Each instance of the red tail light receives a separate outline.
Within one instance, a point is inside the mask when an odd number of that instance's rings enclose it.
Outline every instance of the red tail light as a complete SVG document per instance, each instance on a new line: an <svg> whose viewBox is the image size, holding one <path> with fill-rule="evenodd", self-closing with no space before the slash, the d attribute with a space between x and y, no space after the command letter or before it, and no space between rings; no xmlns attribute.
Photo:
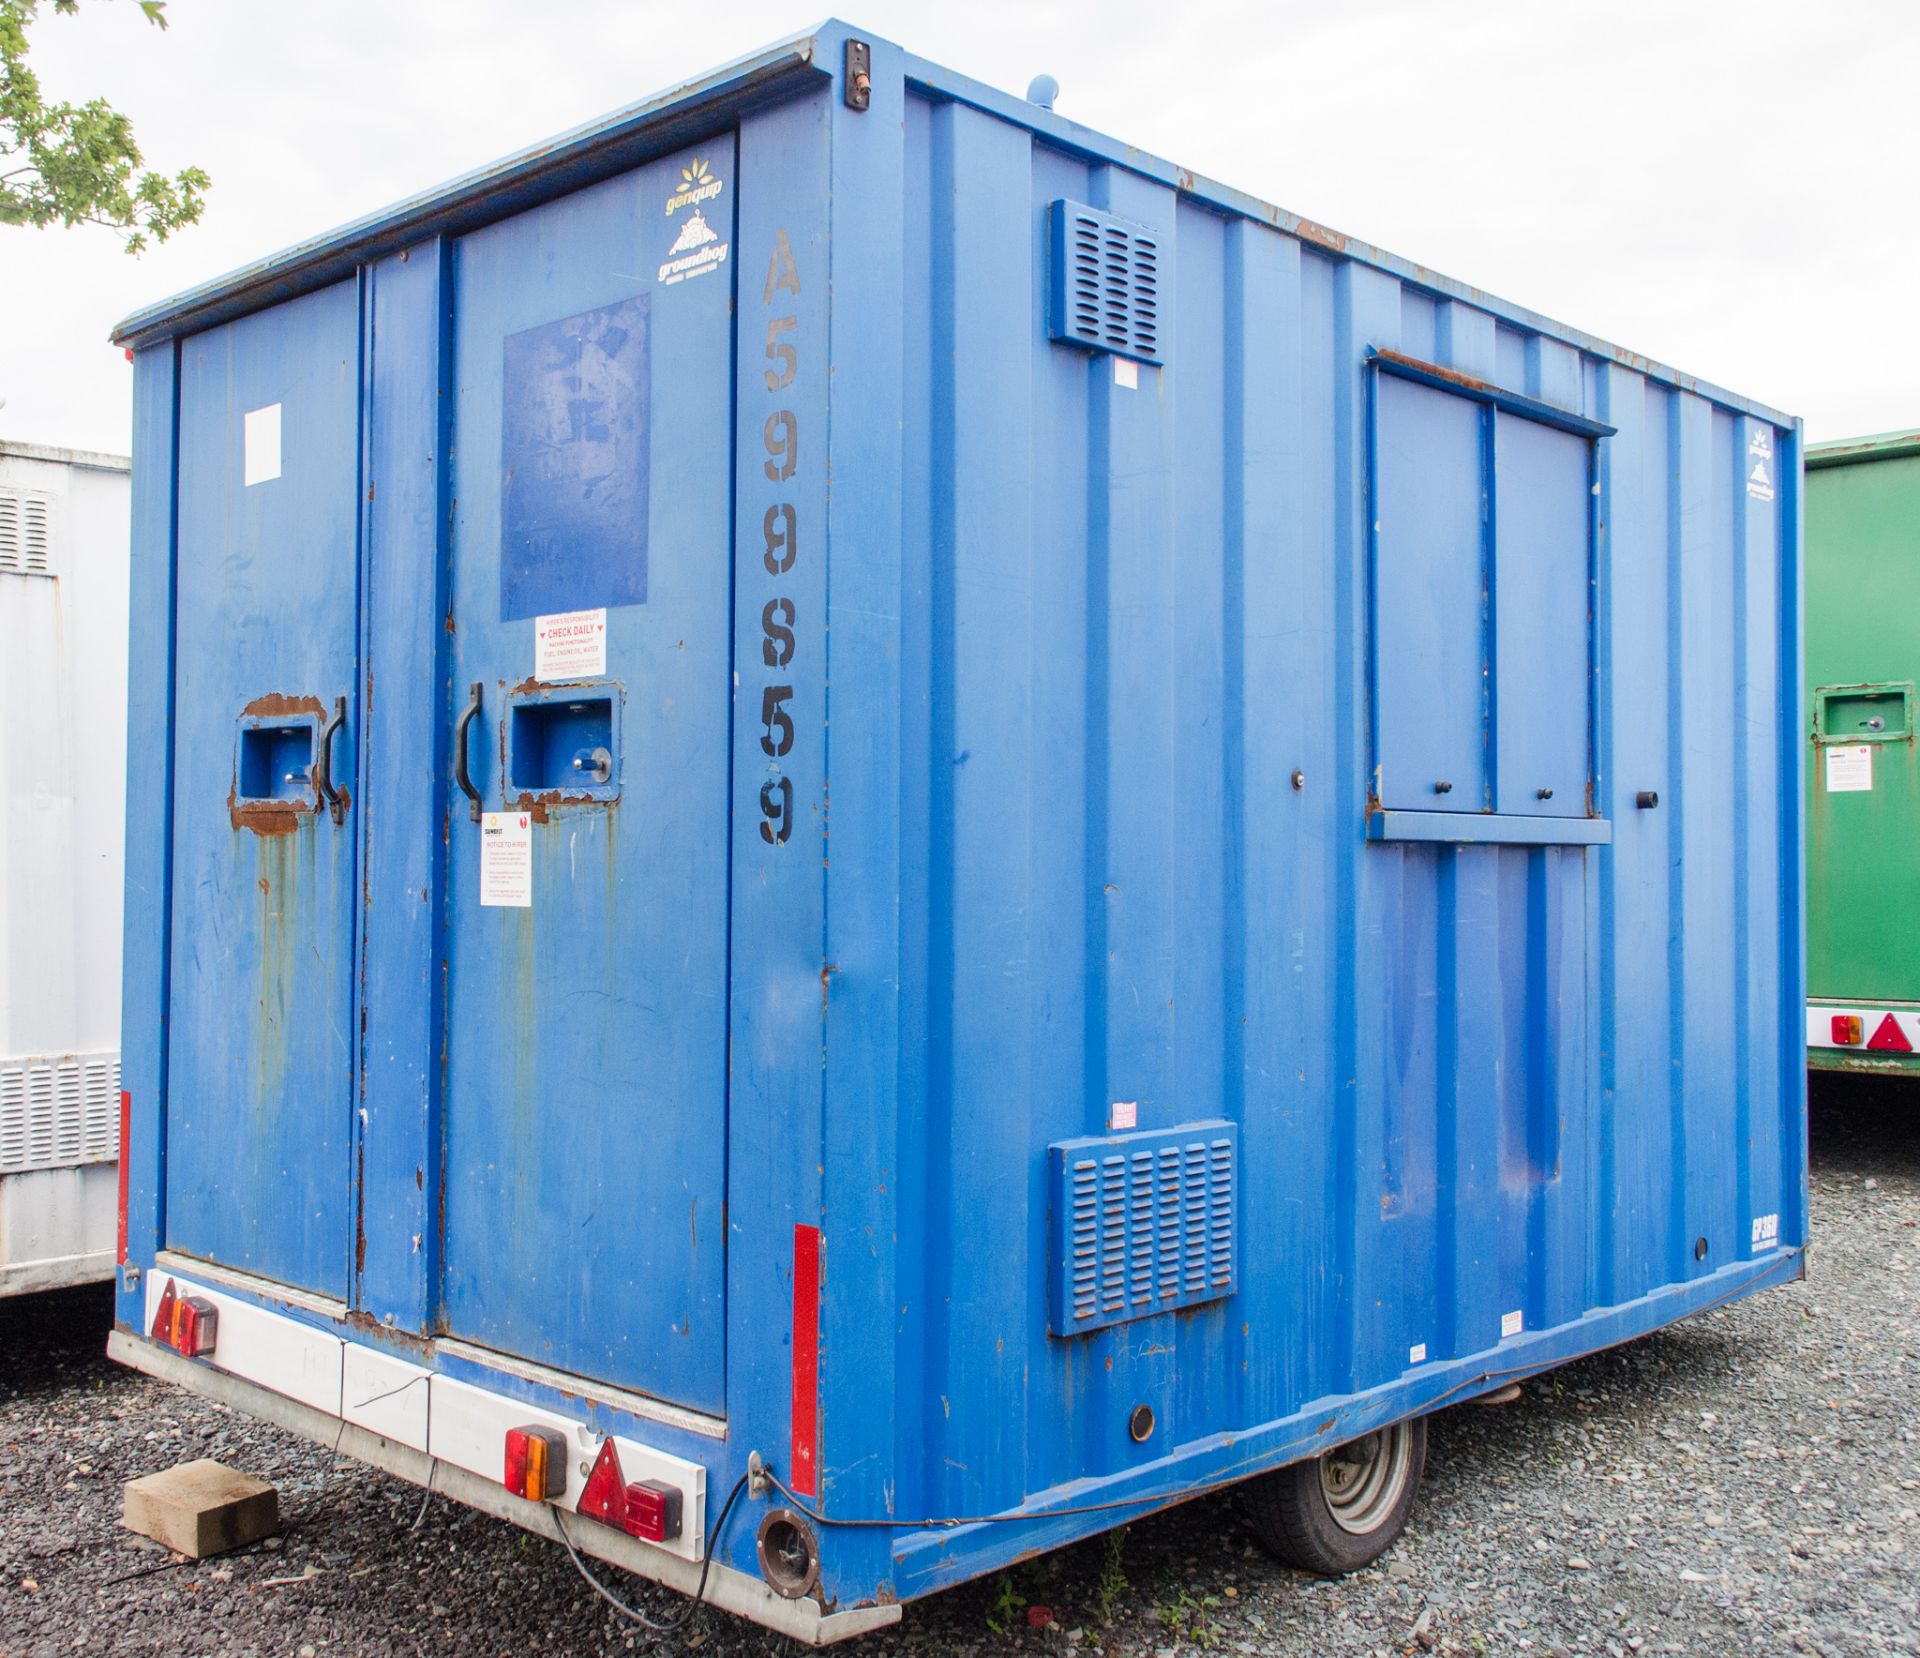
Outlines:
<svg viewBox="0 0 1920 1658"><path fill-rule="evenodd" d="M635 1537L655 1543L669 1542L678 1539L681 1530L682 1494L679 1488L660 1481L649 1480L631 1484L626 1487L626 1530Z"/></svg>
<svg viewBox="0 0 1920 1658"><path fill-rule="evenodd" d="M1858 1016L1834 1015L1831 1020L1831 1038L1834 1044L1841 1046L1858 1045L1862 1039L1862 1021Z"/></svg>
<svg viewBox="0 0 1920 1658"><path fill-rule="evenodd" d="M661 1481L626 1483L613 1438L604 1440L576 1509L582 1515L619 1528L639 1539L662 1544L679 1539L682 1522L683 1496L680 1488Z"/></svg>
<svg viewBox="0 0 1920 1658"><path fill-rule="evenodd" d="M165 1344L187 1357L202 1357L211 1354L216 1347L218 1328L218 1308L204 1297L178 1295L174 1281L169 1279L163 1291L150 1332L152 1339Z"/></svg>
<svg viewBox="0 0 1920 1658"><path fill-rule="evenodd" d="M187 1296L175 1300L172 1317L171 1344L179 1353L190 1358L206 1356L213 1352L217 1341L218 1309L209 1301L201 1297Z"/></svg>
<svg viewBox="0 0 1920 1658"><path fill-rule="evenodd" d="M562 1433L554 1429L535 1426L525 1426L509 1430L506 1435L504 1481L508 1490L530 1501L551 1501L563 1493L566 1481L566 1442Z"/></svg>

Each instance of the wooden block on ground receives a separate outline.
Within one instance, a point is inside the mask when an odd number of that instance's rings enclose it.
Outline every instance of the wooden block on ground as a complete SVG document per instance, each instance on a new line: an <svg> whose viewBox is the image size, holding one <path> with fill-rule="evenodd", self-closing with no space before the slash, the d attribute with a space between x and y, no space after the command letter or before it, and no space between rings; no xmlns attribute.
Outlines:
<svg viewBox="0 0 1920 1658"><path fill-rule="evenodd" d="M256 1542L272 1533L278 1526L277 1491L271 1484L208 1459L201 1459L128 1482L124 1488L123 1524L130 1530L154 1539L180 1554L197 1559L219 1554Z"/></svg>

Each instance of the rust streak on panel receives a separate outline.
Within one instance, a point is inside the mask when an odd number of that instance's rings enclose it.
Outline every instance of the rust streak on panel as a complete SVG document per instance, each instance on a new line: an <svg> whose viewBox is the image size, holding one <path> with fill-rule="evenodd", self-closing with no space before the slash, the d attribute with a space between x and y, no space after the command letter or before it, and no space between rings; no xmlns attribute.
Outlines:
<svg viewBox="0 0 1920 1658"><path fill-rule="evenodd" d="M1309 241L1333 251L1344 253L1348 248L1351 239L1343 234L1309 220L1300 219L1295 222L1294 233L1302 239Z"/></svg>
<svg viewBox="0 0 1920 1658"><path fill-rule="evenodd" d="M1451 367L1427 362L1393 350L1383 349L1373 353L1378 360L1393 363L1471 391L1487 395L1500 395L1502 390L1491 382Z"/></svg>
<svg viewBox="0 0 1920 1658"><path fill-rule="evenodd" d="M238 804L237 783L230 790L227 802L231 825L235 830L246 829L262 837L284 836L297 829L303 817L311 815L315 807L309 802L294 800ZM262 880L262 891L266 890L267 883Z"/></svg>
<svg viewBox="0 0 1920 1658"><path fill-rule="evenodd" d="M508 799L507 806L509 810L528 813L534 823L545 824L549 822L552 809L565 806L593 806L611 810L619 805L618 797L606 798L579 794L560 789L537 792L523 792Z"/></svg>
<svg viewBox="0 0 1920 1658"><path fill-rule="evenodd" d="M327 713L317 696L297 696L286 693L268 693L247 703L241 712L246 717L275 718L308 715L325 718Z"/></svg>

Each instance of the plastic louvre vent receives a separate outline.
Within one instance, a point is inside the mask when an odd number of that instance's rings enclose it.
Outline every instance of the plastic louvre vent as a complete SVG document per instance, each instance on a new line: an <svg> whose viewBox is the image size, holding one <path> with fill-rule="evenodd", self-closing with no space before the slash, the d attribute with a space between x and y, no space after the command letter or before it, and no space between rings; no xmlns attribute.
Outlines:
<svg viewBox="0 0 1920 1658"><path fill-rule="evenodd" d="M1158 231L1063 198L1052 202L1048 218L1051 271L1051 338L1090 350L1108 352L1155 364L1161 363L1160 315L1162 279Z"/></svg>
<svg viewBox="0 0 1920 1658"><path fill-rule="evenodd" d="M119 1059L116 1053L0 1060L0 1175L115 1161L118 1153L119 1113Z"/></svg>
<svg viewBox="0 0 1920 1658"><path fill-rule="evenodd" d="M50 503L45 497L8 490L0 490L0 572L36 576L54 575Z"/></svg>
<svg viewBox="0 0 1920 1658"><path fill-rule="evenodd" d="M1048 1147L1049 1221L1049 1328L1056 1336L1074 1336L1122 1322L1226 1297L1237 1288L1237 1126L1222 1119L1161 1130L1056 1142Z"/></svg>

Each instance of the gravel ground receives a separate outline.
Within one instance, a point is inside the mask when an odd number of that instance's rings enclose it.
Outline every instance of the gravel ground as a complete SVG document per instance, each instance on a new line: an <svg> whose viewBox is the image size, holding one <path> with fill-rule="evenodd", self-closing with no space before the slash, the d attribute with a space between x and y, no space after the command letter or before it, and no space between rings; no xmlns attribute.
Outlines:
<svg viewBox="0 0 1920 1658"><path fill-rule="evenodd" d="M1815 1247L1810 1279L1562 1369L1506 1408L1458 1408L1433 1423L1427 1483L1409 1532L1381 1564L1340 1583L1320 1583L1277 1568L1251 1546L1231 1496L1215 1497L908 1608L904 1624L846 1650L856 1657L1103 1651L1115 1658L1164 1658L1196 1651L1330 1658L1411 1653L1920 1653L1920 1091L1817 1078L1813 1114ZM95 1291L0 1304L0 1657L82 1651L245 1654L588 1653L696 1646L713 1655L779 1653L786 1643L725 1615L703 1609L687 1638L636 1634L596 1601L554 1546L396 1482L268 1427L118 1368L102 1357L110 1301ZM258 1551L190 1566L122 1532L117 1522L122 1481L196 1456L213 1456L277 1482L289 1530Z"/></svg>

